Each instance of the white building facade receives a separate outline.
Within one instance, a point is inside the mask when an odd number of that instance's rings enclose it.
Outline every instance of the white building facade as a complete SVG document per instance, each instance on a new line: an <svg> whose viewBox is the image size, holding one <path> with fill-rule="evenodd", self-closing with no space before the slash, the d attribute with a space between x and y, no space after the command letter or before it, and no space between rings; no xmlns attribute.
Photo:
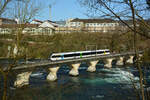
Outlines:
<svg viewBox="0 0 150 100"><path fill-rule="evenodd" d="M67 27L72 28L79 28L77 29L93 32L106 32L114 30L119 26L119 22L117 21L115 21L111 19L81 19L75 18L77 19L69 19L66 24Z"/></svg>

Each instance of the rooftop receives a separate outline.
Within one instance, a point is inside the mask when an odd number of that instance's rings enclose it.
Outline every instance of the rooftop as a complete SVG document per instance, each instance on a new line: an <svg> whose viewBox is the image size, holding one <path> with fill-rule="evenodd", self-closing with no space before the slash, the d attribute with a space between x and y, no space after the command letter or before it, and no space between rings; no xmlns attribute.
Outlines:
<svg viewBox="0 0 150 100"><path fill-rule="evenodd" d="M42 23L44 22L36 19L31 20L34 21Z"/></svg>
<svg viewBox="0 0 150 100"><path fill-rule="evenodd" d="M17 22L13 19L3 18L0 18L0 20L4 20L11 21Z"/></svg>
<svg viewBox="0 0 150 100"><path fill-rule="evenodd" d="M115 20L109 19L81 19L77 18L70 21L73 22L78 22L91 23L104 23L117 22Z"/></svg>
<svg viewBox="0 0 150 100"><path fill-rule="evenodd" d="M0 28L17 28L22 27L23 28L24 27L25 28L29 27L32 28L30 27L34 28L35 26L35 28L39 26L36 24L2 24L1 26L0 24Z"/></svg>

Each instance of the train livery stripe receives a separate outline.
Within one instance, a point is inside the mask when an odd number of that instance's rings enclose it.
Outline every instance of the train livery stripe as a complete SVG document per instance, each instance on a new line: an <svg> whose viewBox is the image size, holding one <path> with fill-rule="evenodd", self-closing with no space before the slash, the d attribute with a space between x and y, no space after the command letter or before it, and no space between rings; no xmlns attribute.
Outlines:
<svg viewBox="0 0 150 100"><path fill-rule="evenodd" d="M104 56L106 53L106 51L104 51Z"/></svg>
<svg viewBox="0 0 150 100"><path fill-rule="evenodd" d="M64 60L64 54L62 54L61 57L62 60Z"/></svg>
<svg viewBox="0 0 150 100"><path fill-rule="evenodd" d="M79 53L69 54L57 55L53 55L52 58L56 58L59 57L63 58L67 57L80 56L81 59L83 56L97 54L104 54L102 53L106 54L107 52L106 50L105 52L103 51L94 52L96 51L93 52L91 52L81 53L83 52Z"/></svg>
<svg viewBox="0 0 150 100"><path fill-rule="evenodd" d="M80 58L82 58L82 51L80 54Z"/></svg>
<svg viewBox="0 0 150 100"><path fill-rule="evenodd" d="M94 51L85 51L81 52L83 51L78 52L74 52L62 53L54 53L51 55L51 59L54 60L62 60L67 59L80 58L92 56L96 55L94 56L99 55L103 55L110 54L110 51L108 50L94 50L96 51L92 50Z"/></svg>

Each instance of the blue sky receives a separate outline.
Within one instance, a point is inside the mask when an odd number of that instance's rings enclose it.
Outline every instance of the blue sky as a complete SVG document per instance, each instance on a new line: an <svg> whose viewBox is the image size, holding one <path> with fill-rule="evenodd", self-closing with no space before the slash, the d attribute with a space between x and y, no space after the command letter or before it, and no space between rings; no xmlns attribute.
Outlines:
<svg viewBox="0 0 150 100"><path fill-rule="evenodd" d="M85 8L80 6L80 4L76 1L78 0L43 0L43 4L42 8L43 8L40 14L39 15L41 16L37 17L36 18L36 19L45 20L50 19L49 10L49 4L52 4L51 15L51 19L56 21L57 20L65 20L71 18L89 18L84 14L86 11L86 9Z"/></svg>

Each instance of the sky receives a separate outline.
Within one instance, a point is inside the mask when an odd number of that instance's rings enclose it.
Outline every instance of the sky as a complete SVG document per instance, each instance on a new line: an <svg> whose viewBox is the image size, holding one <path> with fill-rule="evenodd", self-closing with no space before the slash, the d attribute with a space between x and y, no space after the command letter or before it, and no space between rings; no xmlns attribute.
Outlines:
<svg viewBox="0 0 150 100"><path fill-rule="evenodd" d="M76 1L78 0L43 0L41 6L42 4L42 10L40 14L39 13L39 17L34 17L37 19L42 20L46 20L50 19L54 21L65 20L69 19L70 18L89 18L84 14L86 13L86 9L84 7L80 7L82 6ZM50 3L52 5L51 12L51 18L49 13L50 12L49 7Z"/></svg>
<svg viewBox="0 0 150 100"><path fill-rule="evenodd" d="M32 0L35 5L37 4L35 3L41 4L37 6L39 7L40 5L40 12L37 17L36 15L33 19L42 20L40 21L50 20L54 21L67 20L71 18L80 18L82 19L89 18L86 14L87 14L87 10L86 7L81 6L78 1L79 0ZM120 12L124 9L126 9L126 6L122 6L114 5L113 3L112 7L116 9L115 11L119 11ZM91 15L90 18L96 18L96 16L93 16L95 13L94 11L91 11L89 15ZM98 15L97 18L100 18L103 14L100 12L99 12L95 14ZM5 15L8 17L9 18L12 14L13 13L9 13ZM51 8L51 15L50 12L49 5L51 4L52 5ZM102 8L103 13L104 12L108 12L108 11ZM145 15L149 16L149 14L143 14L142 12L142 16L147 16ZM11 4L10 7L11 9Z"/></svg>

